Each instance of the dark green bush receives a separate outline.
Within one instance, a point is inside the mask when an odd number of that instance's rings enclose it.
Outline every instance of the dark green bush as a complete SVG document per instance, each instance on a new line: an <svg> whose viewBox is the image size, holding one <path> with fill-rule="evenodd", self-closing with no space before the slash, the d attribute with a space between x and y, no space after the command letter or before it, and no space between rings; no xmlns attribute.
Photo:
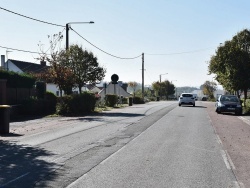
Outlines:
<svg viewBox="0 0 250 188"><path fill-rule="evenodd" d="M47 105L46 108L47 113L52 114L54 114L56 111L57 97L54 93L50 92L46 92L45 95L45 100Z"/></svg>
<svg viewBox="0 0 250 188"><path fill-rule="evenodd" d="M136 104L144 104L145 103L143 99L140 97L135 96L134 98L133 96L133 103Z"/></svg>
<svg viewBox="0 0 250 188"><path fill-rule="evenodd" d="M96 103L95 95L92 93L85 92L81 94L76 94L64 96L60 98L59 98L56 109L58 115L82 115L93 112L95 107L95 101Z"/></svg>
<svg viewBox="0 0 250 188"><path fill-rule="evenodd" d="M57 97L52 93L51 92L47 92L44 99L33 98L25 99L22 103L20 113L20 115L36 116L54 114L56 110Z"/></svg>
<svg viewBox="0 0 250 188"><path fill-rule="evenodd" d="M46 83L42 81L37 81L36 84L36 94L37 98L42 99L46 98L45 97L46 89Z"/></svg>
<svg viewBox="0 0 250 188"><path fill-rule="evenodd" d="M244 113L246 114L250 114L250 99L246 99L245 104L245 106L243 106ZM242 105L244 105L244 100L242 100Z"/></svg>
<svg viewBox="0 0 250 188"><path fill-rule="evenodd" d="M128 104L128 97L124 97L126 98L122 98L122 104Z"/></svg>
<svg viewBox="0 0 250 188"><path fill-rule="evenodd" d="M7 87L10 88L33 88L33 87L35 83L35 78L31 75L24 73L19 74L12 71L8 71L0 70L0 79L7 79Z"/></svg>
<svg viewBox="0 0 250 188"><path fill-rule="evenodd" d="M106 97L106 105L110 107L114 107L115 105L116 103L117 105L118 100L118 96L113 94L107 94Z"/></svg>
<svg viewBox="0 0 250 188"><path fill-rule="evenodd" d="M44 99L28 98L30 99L25 99L22 104L20 112L20 115L37 116L38 115L46 115L46 107L47 101Z"/></svg>

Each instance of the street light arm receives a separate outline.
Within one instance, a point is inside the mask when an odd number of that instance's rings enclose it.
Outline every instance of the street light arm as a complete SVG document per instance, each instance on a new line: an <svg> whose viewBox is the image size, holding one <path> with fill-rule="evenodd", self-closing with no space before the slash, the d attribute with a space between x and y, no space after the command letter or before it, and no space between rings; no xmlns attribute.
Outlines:
<svg viewBox="0 0 250 188"><path fill-rule="evenodd" d="M83 23L93 24L94 22L95 21L90 21L88 22L72 22L66 23L66 50L68 50L69 46L69 25L72 24L85 24Z"/></svg>

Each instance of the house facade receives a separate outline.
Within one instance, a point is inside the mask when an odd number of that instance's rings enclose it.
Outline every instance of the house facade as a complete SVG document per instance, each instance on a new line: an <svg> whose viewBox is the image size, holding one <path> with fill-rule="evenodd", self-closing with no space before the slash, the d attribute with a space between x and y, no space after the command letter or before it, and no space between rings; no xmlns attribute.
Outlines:
<svg viewBox="0 0 250 188"><path fill-rule="evenodd" d="M123 86L122 82L117 83L119 84L113 84L111 83L107 84L106 88L103 88L99 93L99 94L103 100L106 94L115 94L119 96L128 97L132 96L131 94L126 91L126 87L124 87L125 83Z"/></svg>

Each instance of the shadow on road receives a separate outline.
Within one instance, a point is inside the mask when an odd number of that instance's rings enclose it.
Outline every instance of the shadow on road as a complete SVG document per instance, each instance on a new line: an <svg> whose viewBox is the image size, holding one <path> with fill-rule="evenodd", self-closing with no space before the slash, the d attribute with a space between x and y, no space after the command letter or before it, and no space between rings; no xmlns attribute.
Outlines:
<svg viewBox="0 0 250 188"><path fill-rule="evenodd" d="M0 175L1 173L0 180L0 187L34 187L37 182L41 179L46 177L46 180L50 181L53 180L56 175L52 168L55 164L47 162L38 158L39 157L48 157L54 154L50 153L43 149L29 146L19 145L6 141L0 140ZM44 182L43 185L39 185L42 187L47 187Z"/></svg>
<svg viewBox="0 0 250 188"><path fill-rule="evenodd" d="M146 116L143 114L128 113L112 112L101 112L99 113L92 114L87 116L89 117L76 117L68 118L64 120L61 121L77 121L75 120L84 121L90 122L93 121L104 121L104 117L127 117L127 118L131 117L135 117Z"/></svg>

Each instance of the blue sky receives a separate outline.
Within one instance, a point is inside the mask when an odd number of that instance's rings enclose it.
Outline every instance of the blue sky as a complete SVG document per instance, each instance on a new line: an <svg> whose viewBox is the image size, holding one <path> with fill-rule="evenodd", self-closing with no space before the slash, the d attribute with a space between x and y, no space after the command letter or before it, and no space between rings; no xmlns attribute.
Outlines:
<svg viewBox="0 0 250 188"><path fill-rule="evenodd" d="M229 0L142 0L79 0L69 1L55 0L51 1L45 0L41 1L27 0L23 1L11 0L1 0L0 7L40 20L65 26L69 22L83 22L94 21L94 24L71 24L72 28L89 41L101 49L113 55L125 58L135 57L144 53L145 81L146 86L159 79L159 75L162 74L162 80L168 79L174 83L177 87L186 86L193 86L198 87L207 80L212 81L213 76L207 74L207 70L208 62L221 42L232 39L230 38L242 29L249 28L250 20L250 1L244 0L237 1ZM41 43L44 50L49 49L49 41L47 35L52 35L62 31L64 27L59 27L41 23L18 16L0 9L1 24L0 35L0 46L30 51L35 52L39 52L38 44ZM81 38L73 31L69 31L69 38L70 44L76 44L81 45L86 49L93 52L98 58L100 65L104 66L107 70L105 81L110 81L112 73L118 74L121 81L127 82L134 81L141 83L142 61L141 57L131 60L127 60L115 58L104 53L94 47ZM11 50L8 54L8 58L39 63L36 59L39 55ZM6 55L6 48L0 48L0 55ZM64 31L64 38L61 44L62 49L65 47L65 29Z"/></svg>

